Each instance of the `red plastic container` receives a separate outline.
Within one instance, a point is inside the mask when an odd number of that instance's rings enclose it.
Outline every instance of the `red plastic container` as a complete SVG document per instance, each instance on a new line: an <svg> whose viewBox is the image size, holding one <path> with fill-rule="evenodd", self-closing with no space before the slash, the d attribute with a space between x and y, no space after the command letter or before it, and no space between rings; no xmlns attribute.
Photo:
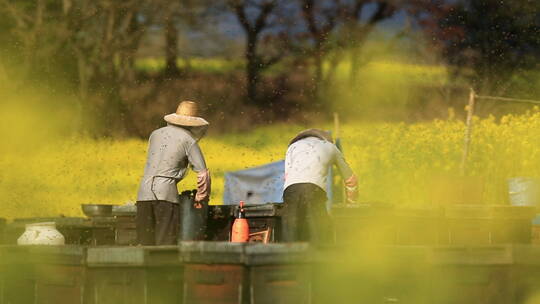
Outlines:
<svg viewBox="0 0 540 304"><path fill-rule="evenodd" d="M249 239L249 225L247 220L245 217L244 203L242 200L240 203L240 210L238 216L235 220L232 227L231 236L231 242L247 242Z"/></svg>

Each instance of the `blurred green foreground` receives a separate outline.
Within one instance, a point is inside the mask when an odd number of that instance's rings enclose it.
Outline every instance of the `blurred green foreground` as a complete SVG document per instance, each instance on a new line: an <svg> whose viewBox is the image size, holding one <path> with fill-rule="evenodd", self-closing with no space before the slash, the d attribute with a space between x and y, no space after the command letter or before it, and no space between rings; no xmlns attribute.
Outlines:
<svg viewBox="0 0 540 304"><path fill-rule="evenodd" d="M422 246L373 246L310 248L305 244L280 244L182 243L171 247L101 247L87 248L70 246L60 247L1 247L0 303L180 303L457 303L537 303L540 290L540 246L498 245L465 247L455 246L434 247Z"/></svg>

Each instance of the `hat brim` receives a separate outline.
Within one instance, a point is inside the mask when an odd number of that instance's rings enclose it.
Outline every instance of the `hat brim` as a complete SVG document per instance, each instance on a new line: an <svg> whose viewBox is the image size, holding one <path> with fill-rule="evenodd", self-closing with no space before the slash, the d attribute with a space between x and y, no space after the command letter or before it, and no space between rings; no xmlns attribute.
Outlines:
<svg viewBox="0 0 540 304"><path fill-rule="evenodd" d="M164 120L169 123L176 125L183 126L189 126L193 127L202 126L206 126L210 124L204 119L200 117L188 116L183 115L179 115L175 113L173 113L165 116L164 115Z"/></svg>

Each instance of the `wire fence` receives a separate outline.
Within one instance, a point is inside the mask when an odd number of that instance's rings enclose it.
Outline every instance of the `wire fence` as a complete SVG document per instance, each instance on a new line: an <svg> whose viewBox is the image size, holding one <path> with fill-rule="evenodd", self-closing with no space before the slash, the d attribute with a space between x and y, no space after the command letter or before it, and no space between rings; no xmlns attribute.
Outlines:
<svg viewBox="0 0 540 304"><path fill-rule="evenodd" d="M504 97L494 96L480 95L476 95L475 93L475 98L478 99L485 99L503 101L510 102L525 103L536 104L540 104L540 100L524 99L514 98Z"/></svg>
<svg viewBox="0 0 540 304"><path fill-rule="evenodd" d="M467 113L466 126L464 138L464 143L462 157L460 167L462 176L466 174L466 168L468 157L470 152L470 148L472 135L473 122L472 118L474 114L474 109L476 101L481 99L488 100L492 100L508 102L524 103L533 104L540 104L540 100L525 99L505 97L495 96L481 95L477 95L472 88L470 90L468 106L467 107Z"/></svg>

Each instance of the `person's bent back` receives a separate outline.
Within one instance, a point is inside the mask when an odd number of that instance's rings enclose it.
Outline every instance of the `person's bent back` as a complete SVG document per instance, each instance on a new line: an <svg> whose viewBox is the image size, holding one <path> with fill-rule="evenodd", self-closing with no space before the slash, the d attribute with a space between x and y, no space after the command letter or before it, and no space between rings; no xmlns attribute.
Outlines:
<svg viewBox="0 0 540 304"><path fill-rule="evenodd" d="M329 133L318 129L310 129L301 132L290 142L285 159L285 175L284 194L285 214L283 219L284 223L284 240L289 241L310 241L316 243L326 243L332 241L332 229L330 219L326 207L327 195L325 189L327 184L329 168L335 164L344 180L347 191L347 199L350 203L356 200L357 192L357 180L350 167L346 162L343 155L333 143Z"/></svg>

